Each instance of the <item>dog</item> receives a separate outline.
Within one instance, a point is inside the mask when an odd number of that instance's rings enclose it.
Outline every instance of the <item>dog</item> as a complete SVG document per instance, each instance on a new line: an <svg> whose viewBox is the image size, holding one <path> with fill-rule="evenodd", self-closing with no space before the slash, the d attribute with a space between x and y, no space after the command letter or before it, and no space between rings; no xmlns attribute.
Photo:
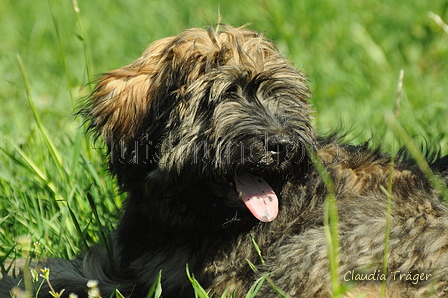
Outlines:
<svg viewBox="0 0 448 298"><path fill-rule="evenodd" d="M163 297L194 297L193 287L186 273L186 268L209 294L243 297L257 281L264 280L257 297L276 297L279 291L293 297L332 297L336 290L332 286L329 252L327 202L334 196L338 212L337 280L346 288L341 293L347 297L365 294L369 297L380 297L384 282L386 297L445 297L448 291L448 209L440 192L412 160L399 154L393 158L367 146L346 145L332 137L318 138L310 123L313 111L309 101L311 95L306 76L281 55L273 43L260 34L245 27L236 28L226 25L216 27L189 29L176 36L156 41L133 63L103 75L80 112L88 122L88 131L105 141L111 174L116 176L120 189L128 194L124 207L124 213L115 232L112 246L107 249L96 246L78 260L47 259L38 265L50 268L50 282L55 290L87 297L87 282L97 280L101 297L112 297L118 291L127 297L145 297L152 283L161 271ZM447 177L447 157L433 163L432 168L442 179ZM16 283L5 276L2 282L4 298ZM51 297L45 283L37 297ZM383 270L385 252L387 256L387 271ZM388 213L390 230L386 241ZM389 196L391 201L389 214L387 210Z"/></svg>

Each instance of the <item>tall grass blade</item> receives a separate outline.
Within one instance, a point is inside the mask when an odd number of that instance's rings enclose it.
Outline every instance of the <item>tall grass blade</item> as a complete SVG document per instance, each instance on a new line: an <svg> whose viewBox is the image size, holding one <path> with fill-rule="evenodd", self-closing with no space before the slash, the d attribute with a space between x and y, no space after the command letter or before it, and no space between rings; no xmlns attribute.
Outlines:
<svg viewBox="0 0 448 298"><path fill-rule="evenodd" d="M93 77L92 76L91 66L90 61L90 55L89 55L87 43L84 31L83 23L81 17L81 12L77 0L73 0L73 6L75 13L76 11L77 20L79 28L79 34L77 34L77 36L81 41L83 45L84 56L87 75L87 82L90 86L90 90L92 91L92 87L91 87L90 83Z"/></svg>
<svg viewBox="0 0 448 298"><path fill-rule="evenodd" d="M49 6L50 12L57 38L60 51L62 64L64 71L67 85L70 98L71 99L72 107L75 107L75 102L74 98L72 94L72 87L71 83L68 69L67 65L67 61L64 48L63 46L62 39L56 19L52 10L51 5L48 0L47 1L47 2Z"/></svg>
<svg viewBox="0 0 448 298"><path fill-rule="evenodd" d="M339 278L339 224L335 189L333 181L323 164L315 153L311 152L313 162L327 189L328 194L324 203L324 227L328 258L331 277L331 283L334 297L339 297L343 290L340 283Z"/></svg>
<svg viewBox="0 0 448 298"><path fill-rule="evenodd" d="M382 273L387 277L388 267L389 243L390 239L391 205L392 200L393 178L394 169L395 161L395 156L391 154L391 159L389 167L389 171L388 188L387 190L383 188L382 189L385 193L387 198L386 213L385 241L384 251L383 256L383 264ZM386 297L386 280L383 280L381 286L381 297Z"/></svg>
<svg viewBox="0 0 448 298"><path fill-rule="evenodd" d="M404 71L405 70L401 69L399 74L399 78L398 80L396 96L395 107L395 115L398 119L400 113L401 107L401 101L403 85Z"/></svg>
<svg viewBox="0 0 448 298"><path fill-rule="evenodd" d="M28 155L6 136L3 136L5 140L9 143L20 156L23 160L23 161L17 158L11 154L2 147L0 147L0 151L1 149L5 155L16 165L21 167L35 175L37 175L42 181L47 182L47 177L45 173L38 167Z"/></svg>
<svg viewBox="0 0 448 298"><path fill-rule="evenodd" d="M103 186L103 184L100 176L97 170L93 165L91 161L83 154L81 154L81 158L83 162L84 165L87 166L87 169L91 176L95 182L95 184L99 186ZM100 189L105 192L106 194L105 189Z"/></svg>
<svg viewBox="0 0 448 298"><path fill-rule="evenodd" d="M17 58L22 78L25 85L25 89L28 101L30 107L37 125L52 159L61 178L64 179L65 177L64 173L64 169L61 158L56 147L53 142L50 138L43 124L35 106L31 93L30 88L29 82L23 62L21 57L18 53Z"/></svg>
<svg viewBox="0 0 448 298"><path fill-rule="evenodd" d="M416 162L418 166L428 180L432 187L440 192L445 201L448 203L448 192L447 187L440 177L434 174L427 162L423 154L406 131L399 122L392 112L386 111L384 115L385 120L394 133L404 144L408 151Z"/></svg>
<svg viewBox="0 0 448 298"><path fill-rule="evenodd" d="M73 175L69 175L68 180L68 184L71 185L73 180L76 176L72 173L76 173L79 169L80 168L79 164L83 143L83 134L81 130L77 130L74 142L73 141L73 146L70 161L71 159L70 166L70 172Z"/></svg>
<svg viewBox="0 0 448 298"><path fill-rule="evenodd" d="M0 146L0 150L13 161L15 165L19 165L26 170L35 175L52 191L55 196L59 195L58 194L57 189L55 185L52 181L48 179L47 175L40 169L27 154L12 142L8 137L4 136L4 138L15 150L20 156L24 162L18 159L9 153Z"/></svg>
<svg viewBox="0 0 448 298"><path fill-rule="evenodd" d="M68 210L73 222L75 226L75 228L79 236L79 239L81 239L84 246L84 249L87 251L89 248L89 246L86 240L85 234L82 230L80 226L77 218L75 214L70 206L68 206Z"/></svg>
<svg viewBox="0 0 448 298"><path fill-rule="evenodd" d="M110 262L111 262L113 270L115 270L116 266L115 265L115 259L113 255L113 247L104 231L101 228L102 224L101 223L101 217L100 217L98 212L97 207L92 196L88 191L87 193L87 197L92 211L99 227L99 234L100 240L103 244L105 248Z"/></svg>

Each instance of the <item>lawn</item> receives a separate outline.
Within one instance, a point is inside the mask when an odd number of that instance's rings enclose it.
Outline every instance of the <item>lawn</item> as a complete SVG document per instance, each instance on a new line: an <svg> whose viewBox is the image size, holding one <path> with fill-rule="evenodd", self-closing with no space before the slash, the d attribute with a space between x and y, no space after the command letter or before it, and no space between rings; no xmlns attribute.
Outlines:
<svg viewBox="0 0 448 298"><path fill-rule="evenodd" d="M314 125L320 134L344 130L348 142L356 144L368 141L393 154L404 144L392 128L387 115L396 112L397 84L402 82L398 120L422 151L443 155L448 154L448 33L437 20L437 15L448 23L448 2L444 0L389 0L267 1L207 1L187 0L165 1L95 1L79 0L75 5L70 1L0 1L0 260L22 254L15 242L18 236L28 235L33 242L33 254L71 258L96 242L107 242L119 215L124 195L120 193L113 179L107 173L102 144L84 136L83 120L73 116L76 108L92 87L91 82L100 74L130 63L140 55L147 44L160 38L177 34L185 28L206 26L217 22L219 10L224 22L236 26L252 23L251 28L264 32L267 37L275 41L281 52L308 75L313 92L312 103L316 111ZM403 69L403 80L398 79Z"/></svg>

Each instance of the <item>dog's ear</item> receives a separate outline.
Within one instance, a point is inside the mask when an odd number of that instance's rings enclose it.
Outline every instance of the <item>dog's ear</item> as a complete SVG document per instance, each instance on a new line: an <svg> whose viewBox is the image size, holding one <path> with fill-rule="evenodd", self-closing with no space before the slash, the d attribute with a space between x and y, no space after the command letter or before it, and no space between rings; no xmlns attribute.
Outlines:
<svg viewBox="0 0 448 298"><path fill-rule="evenodd" d="M89 128L94 130L97 135L101 135L106 143L110 144L111 140L120 140L125 141L136 133L145 113L149 107L149 100L148 93L150 85L150 73L143 73L128 66L116 70L104 75L100 80L91 96L92 104L89 110L88 117L90 121Z"/></svg>
<svg viewBox="0 0 448 298"><path fill-rule="evenodd" d="M163 51L171 38L166 38L150 45L143 55L133 63L105 74L99 79L96 86L89 99L87 106L84 111L87 120L90 121L89 130L93 131L97 136L101 136L110 147L112 143L122 143L126 144L130 140L138 138L150 129L156 119L152 113L154 109L152 106L158 101L156 97L163 96L160 89L167 83L161 80L161 66L164 55Z"/></svg>

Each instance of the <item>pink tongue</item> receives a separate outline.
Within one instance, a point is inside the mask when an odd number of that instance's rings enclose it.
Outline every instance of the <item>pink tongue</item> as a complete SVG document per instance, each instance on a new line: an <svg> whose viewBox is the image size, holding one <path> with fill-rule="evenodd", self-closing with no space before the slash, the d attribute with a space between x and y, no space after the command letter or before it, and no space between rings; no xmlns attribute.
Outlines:
<svg viewBox="0 0 448 298"><path fill-rule="evenodd" d="M274 191L264 179L260 177L249 174L244 174L235 179L236 189L245 205L256 218L263 222L270 222L274 220L278 213L278 199Z"/></svg>

